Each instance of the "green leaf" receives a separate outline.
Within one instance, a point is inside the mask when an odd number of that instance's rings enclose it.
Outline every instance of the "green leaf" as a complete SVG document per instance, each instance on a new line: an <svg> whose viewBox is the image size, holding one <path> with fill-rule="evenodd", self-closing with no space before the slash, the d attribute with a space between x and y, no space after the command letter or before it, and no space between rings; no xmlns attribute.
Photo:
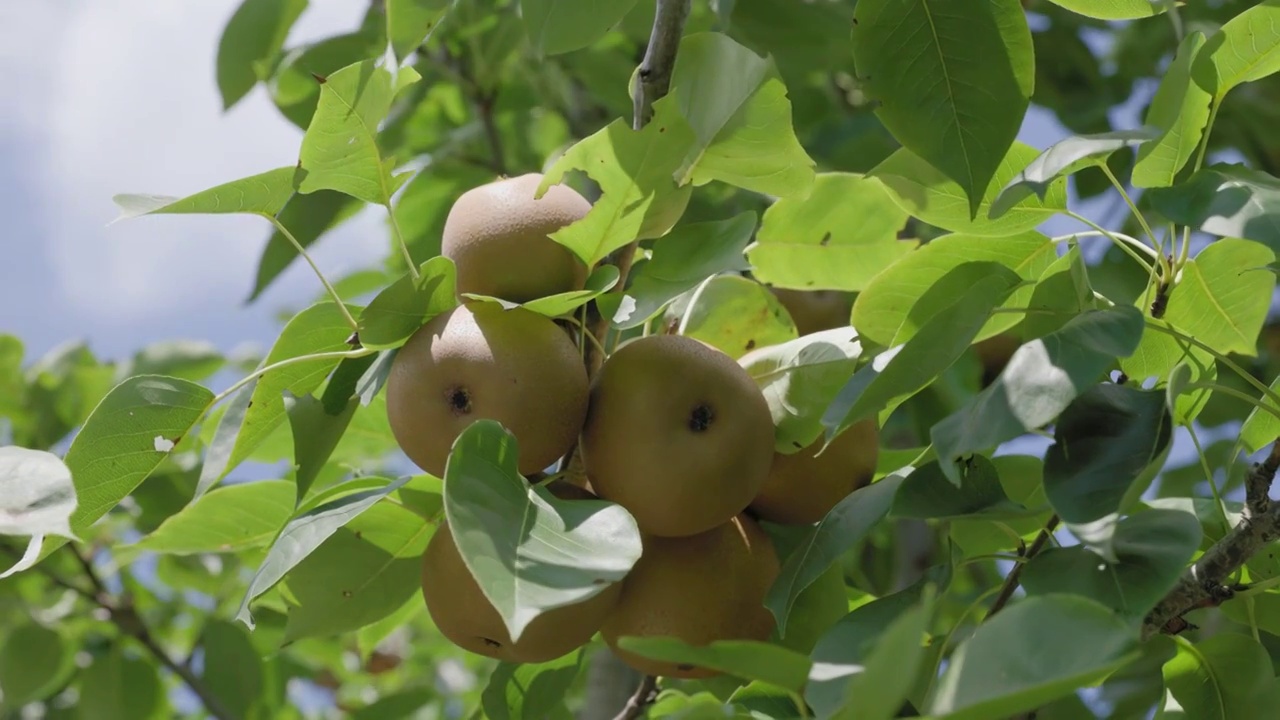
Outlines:
<svg viewBox="0 0 1280 720"><path fill-rule="evenodd" d="M897 234L905 224L908 216L893 200L878 180L853 173L824 173L817 176L811 193L805 197L784 197L773 203L765 212L755 241L746 252L755 277L763 283L785 288L860 291L881 271L911 252L919 244L915 241L899 240Z"/></svg>
<svg viewBox="0 0 1280 720"><path fill-rule="evenodd" d="M970 346L997 306L1006 301L1021 279L1004 265L988 262L975 262L957 266L933 286L953 288L963 292L955 301L931 316L909 340L880 354L854 374L840 390L822 417L829 441L836 435L863 419L879 414L883 415L920 391L956 362ZM964 277L965 284L948 282L951 277Z"/></svg>
<svg viewBox="0 0 1280 720"><path fill-rule="evenodd" d="M295 492L298 499L306 495L331 456L333 451L344 435L359 405L355 398L349 398L345 405L336 413L329 412L324 403L310 395L295 397L285 392L285 405L293 441L295 474Z"/></svg>
<svg viewBox="0 0 1280 720"><path fill-rule="evenodd" d="M763 58L724 34L711 32L689 34L682 38L672 74L670 92L696 137L677 173L680 186L691 181L697 187L716 179L751 191L785 197L807 195L814 181L814 163L799 142L791 125L791 108L786 89L770 58Z"/></svg>
<svg viewBox="0 0 1280 720"><path fill-rule="evenodd" d="M1055 425L1055 444L1048 449L1045 457L1044 484L1047 497L1058 514L1068 523L1089 523L1125 510L1124 501L1137 499L1131 496L1146 489L1135 485L1140 478L1151 479L1148 469L1161 462L1168 450L1172 439L1172 422L1163 392L1107 383L1095 386L1082 393L1063 410Z"/></svg>
<svg viewBox="0 0 1280 720"><path fill-rule="evenodd" d="M265 545L271 541L285 524L294 509L294 484L283 480L267 480L233 484L217 488L202 496L162 523L155 531L131 545L119 549L130 557L143 550L169 554L228 553Z"/></svg>
<svg viewBox="0 0 1280 720"><path fill-rule="evenodd" d="M623 637L617 641L621 649L655 660L690 664L730 674L748 680L759 680L798 693L806 682L811 664L808 658L801 654L783 647L755 641L737 640L714 641L704 646L693 646L673 637Z"/></svg>
<svg viewBox="0 0 1280 720"><path fill-rule="evenodd" d="M331 636L356 630L392 614L421 589L421 557L436 525L406 507L390 502L375 504L328 537L285 576L289 609L285 632L285 642L306 637Z"/></svg>
<svg viewBox="0 0 1280 720"><path fill-rule="evenodd" d="M362 347L374 349L389 349L399 347L424 324L437 315L457 306L456 289L456 270L452 261L444 257L435 257L421 264L417 281L407 273L374 297L358 318L358 330Z"/></svg>
<svg viewBox="0 0 1280 720"><path fill-rule="evenodd" d="M933 593L927 589L922 602L897 616L877 639L870 652L851 663L815 664L809 679L832 680L846 677L839 717L866 720L889 720L899 716L899 711L912 688L921 665L926 659L925 638L933 608Z"/></svg>
<svg viewBox="0 0 1280 720"><path fill-rule="evenodd" d="M215 345L207 341L185 340L169 340L155 342L144 347L117 367L117 377L122 380L133 375L163 375L197 382L205 379L223 367L225 360Z"/></svg>
<svg viewBox="0 0 1280 720"><path fill-rule="evenodd" d="M1222 237L1244 238L1264 243L1274 251L1280 252L1280 180L1268 174L1239 165L1218 163L1198 171L1186 181L1169 188L1153 188L1145 194L1152 207L1170 221Z"/></svg>
<svg viewBox="0 0 1280 720"><path fill-rule="evenodd" d="M580 650L545 663L531 664L499 663L492 672L481 695L481 706L488 720L532 720L551 716L556 709L565 707L566 697L581 669L585 651Z"/></svg>
<svg viewBox="0 0 1280 720"><path fill-rule="evenodd" d="M1049 238L1038 232L1028 232L1016 236L988 238L957 234L936 238L882 272L867 285L854 304L852 320L862 337L880 345L891 346L906 342L936 314L951 305L975 283L991 273L987 263L998 263L1012 270L1025 281L1036 281L1056 260L1056 248ZM1016 325L1020 317L1014 313L1002 313L989 319L974 340L991 337ZM1028 287L1016 289L1003 303L1004 308L1026 307L1035 291L1028 282Z"/></svg>
<svg viewBox="0 0 1280 720"><path fill-rule="evenodd" d="M1091 549L1081 546L1046 549L1023 567L1022 583L1029 595L1060 593L1081 595L1111 608L1129 621L1140 621L1175 584L1200 544L1202 534L1199 522L1193 514L1177 510L1153 509L1119 520L1112 539L1112 548L1118 562L1109 562Z"/></svg>
<svg viewBox="0 0 1280 720"><path fill-rule="evenodd" d="M557 55L584 48L595 43L609 30L619 23L635 4L637 0L593 0L589 2L554 0L520 0L521 15L530 44L539 55Z"/></svg>
<svg viewBox="0 0 1280 720"><path fill-rule="evenodd" d="M775 617L779 633L785 636L789 615L799 595L845 552L854 546L874 528L887 514L893 501L894 496L912 469L904 468L850 494L842 500L816 525L806 530L803 538L787 558L765 599L765 605Z"/></svg>
<svg viewBox="0 0 1280 720"><path fill-rule="evenodd" d="M377 142L377 128L387 114L394 98L404 87L421 79L413 68L399 68L395 76L372 59L344 67L328 76L321 86L320 99L302 142L298 171L298 190L304 194L327 189L345 193L366 202L390 206L391 196L408 175L392 176L392 162L382 157Z"/></svg>
<svg viewBox="0 0 1280 720"><path fill-rule="evenodd" d="M1206 43L1201 32L1191 32L1182 41L1173 60L1164 74L1146 115L1145 124L1161 129L1160 137L1140 147L1132 173L1132 185L1142 188L1167 187L1173 184L1179 171L1183 168L1199 145L1210 114L1211 94L1192 81L1191 75L1193 64Z"/></svg>
<svg viewBox="0 0 1280 720"><path fill-rule="evenodd" d="M387 28L386 33L397 60L402 61L429 37L431 32L450 8L452 0L386 0L385 11Z"/></svg>
<svg viewBox="0 0 1280 720"><path fill-rule="evenodd" d="M299 397L315 390L340 361L339 357L324 357L319 359L303 361L274 370L259 378L243 412L243 422L231 426L231 430L238 429L224 467L218 467L214 473L203 473L196 494L201 495L247 458L286 418L285 391ZM264 361L264 367L284 360L321 353L333 353L350 349L346 341L352 332L345 316L333 302L322 302L309 307L296 315L286 324ZM233 419L229 409L225 418Z"/></svg>
<svg viewBox="0 0 1280 720"><path fill-rule="evenodd" d="M1027 509L1011 501L1005 493L996 468L991 460L981 455L974 455L966 466L961 483L957 486L947 479L937 461L927 463L908 475L895 497L890 513L893 517L929 519L955 519L967 517L984 517L995 519L1028 515Z"/></svg>
<svg viewBox="0 0 1280 720"><path fill-rule="evenodd" d="M4 644L0 648L0 688L5 708L15 710L34 701L42 700L60 690L75 670L75 648L59 630L29 620L7 627Z"/></svg>
<svg viewBox="0 0 1280 720"><path fill-rule="evenodd" d="M1231 633L1214 635L1194 644L1185 638L1176 637L1177 655L1163 666L1163 676L1168 689L1189 718L1197 720L1227 720L1257 716L1259 696L1268 690L1274 678L1270 656L1264 647L1246 635Z"/></svg>
<svg viewBox="0 0 1280 720"><path fill-rule="evenodd" d="M1109 20L1122 20L1137 19L1156 15L1165 12L1166 6L1161 0L1049 0L1055 4L1079 14L1098 19Z"/></svg>
<svg viewBox="0 0 1280 720"><path fill-rule="evenodd" d="M753 717L762 718L766 717L775 720L798 720L801 716L800 710L793 694L780 687L759 681L753 681L734 691L729 700L734 707L752 713Z"/></svg>
<svg viewBox="0 0 1280 720"><path fill-rule="evenodd" d="M1217 376L1216 361L1211 353L1180 338L1167 333L1149 329L1144 334L1139 346L1131 356L1122 360L1120 364L1121 370L1127 374L1132 382L1142 386L1151 377L1160 382L1172 379L1171 372L1181 364L1191 373L1187 381L1212 382ZM1176 403L1176 420L1190 422L1211 396L1211 390L1207 388L1189 391L1180 390ZM1169 327L1169 322L1147 319L1149 323Z"/></svg>
<svg viewBox="0 0 1280 720"><path fill-rule="evenodd" d="M244 0L229 20L220 37L216 63L217 81L225 110L229 109L250 92L262 77L260 66L266 66L280 51L291 27L308 5L307 0Z"/></svg>
<svg viewBox="0 0 1280 720"><path fill-rule="evenodd" d="M1196 83L1209 92L1219 101L1233 88L1243 83L1259 80L1280 70L1280 3L1275 0L1264 0L1233 17L1211 36L1193 65L1192 72Z"/></svg>
<svg viewBox="0 0 1280 720"><path fill-rule="evenodd" d="M235 618L245 623L250 629L254 629L254 621L249 609L250 602L271 588L290 571L337 531L383 498L406 484L412 476L406 476L381 487L350 493L311 508L303 507L301 514L289 521L280 532L254 576ZM359 484L371 484L375 478L363 478L351 482Z"/></svg>
<svg viewBox="0 0 1280 720"><path fill-rule="evenodd" d="M747 210L726 220L680 225L654 243L651 258L635 270L620 309L612 317L613 327L624 330L639 326L651 318L673 299L698 285L707 278L722 272L746 270L748 266L743 260L743 253L756 226L756 213Z"/></svg>
<svg viewBox="0 0 1280 720"><path fill-rule="evenodd" d="M521 308L552 318L560 318L568 315L578 308L597 298L614 287L620 278L620 272L616 266L605 264L597 267L586 280L583 290L569 291L539 298L523 303L517 303L499 298L472 293L464 293L464 298L496 303L507 309Z"/></svg>
<svg viewBox="0 0 1280 720"><path fill-rule="evenodd" d="M283 56L266 86L276 106L284 117L305 131L312 119L322 91L317 77L325 77L347 66L369 58L381 57L386 53L387 41L384 35L385 23L365 23L358 31L321 39L303 46L289 49Z"/></svg>
<svg viewBox="0 0 1280 720"><path fill-rule="evenodd" d="M277 215L280 224L284 225L304 249L309 247L325 233L335 228L358 213L365 205L354 198L334 191L318 191L310 194L294 193ZM246 302L254 302L299 256L295 247L277 227L269 237L260 257L253 288Z"/></svg>
<svg viewBox="0 0 1280 720"><path fill-rule="evenodd" d="M1183 267L1181 279L1170 294L1165 318L1170 324L1222 353L1234 353L1250 357L1256 356L1258 336L1266 319L1276 281L1276 274L1258 270L1277 259L1275 252L1260 243L1234 238L1223 238L1212 243Z"/></svg>
<svg viewBox="0 0 1280 720"><path fill-rule="evenodd" d="M775 450L782 453L793 453L812 444L822 432L821 417L853 372L863 351L855 333L849 328L836 328L811 334L787 342L754 350L740 358L739 362L757 382L768 403L775 426Z"/></svg>
<svg viewBox="0 0 1280 720"><path fill-rule="evenodd" d="M154 720L171 716L168 700L156 667L147 655L134 657L125 655L123 642L117 642L104 654L98 655L80 675L78 704L79 718L86 720Z"/></svg>
<svg viewBox="0 0 1280 720"><path fill-rule="evenodd" d="M209 691L234 718L247 718L255 703L264 698L266 682L266 670L262 659L244 627L221 619L210 618L204 628L200 640L203 653L203 669L201 678Z"/></svg>
<svg viewBox="0 0 1280 720"><path fill-rule="evenodd" d="M1051 422L1079 395L1098 381L1102 373L1119 358L1131 354L1139 343L1144 328L1141 313L1134 308L1121 306L1113 309L1089 311L1074 318L1056 332L1022 345L1013 355L997 380L959 409L932 427L930 433L935 450L948 477L955 483L959 480L958 462L973 452L998 445Z"/></svg>
<svg viewBox="0 0 1280 720"><path fill-rule="evenodd" d="M1072 242L1069 251L1055 260L1037 280L1027 304L1029 310L1017 331L1016 338L1023 341L1038 338L1058 330L1070 319L1087 310L1096 309L1097 305L1089 276L1089 272L1078 244Z"/></svg>
<svg viewBox="0 0 1280 720"><path fill-rule="evenodd" d="M560 501L544 487L531 485L517 470L518 442L496 421L480 420L467 427L455 442L445 472L444 506L448 524L463 559L485 595L502 618L513 642L517 642L526 626L544 611L583 602L624 578L641 555L641 540L634 518L619 505L601 500Z"/></svg>
<svg viewBox="0 0 1280 720"><path fill-rule="evenodd" d="M24 570L34 564L46 535L54 535L73 540L78 538L71 526L71 519L77 508L77 490L71 470L59 457L49 452L14 446L0 447L0 536L30 536L28 550L16 565L0 574L0 579Z"/></svg>
<svg viewBox="0 0 1280 720"><path fill-rule="evenodd" d="M113 200L122 211L114 222L150 214L251 214L274 217L284 207L294 192L293 184L295 168L290 165L233 181L181 198L157 195L123 194L113 196Z"/></svg>
<svg viewBox="0 0 1280 720"><path fill-rule="evenodd" d="M1255 453L1280 438L1280 419L1276 414L1254 406L1240 430L1240 439L1246 449L1251 453ZM1272 382L1270 388L1273 392L1280 393L1280 375ZM1267 404L1275 410L1280 411L1280 407L1275 407L1268 398L1264 397L1259 401Z"/></svg>
<svg viewBox="0 0 1280 720"><path fill-rule="evenodd" d="M1051 146L1029 163L1013 180L1006 184L991 204L987 217L994 220L1008 212L1033 194L1044 202L1054 181L1061 177L1070 175L1092 165L1103 165L1109 156L1120 149L1136 147L1158 136L1159 130L1154 127L1143 127L1138 129L1072 136Z"/></svg>
<svg viewBox="0 0 1280 720"><path fill-rule="evenodd" d="M1034 60L1031 34L1019 1L1004 0L967 6L963 12L947 10L925 0L864 0L856 6L852 44L858 75L870 96L881 103L875 113L904 147L954 181L966 202L969 218L976 217L985 192L1018 134L1034 87Z"/></svg>
<svg viewBox="0 0 1280 720"><path fill-rule="evenodd" d="M588 267L592 267L611 252L647 235L655 237L664 234L682 214L691 190L690 186L677 187L673 176L694 139L693 131L672 104L675 100L668 96L654 103L655 116L641 131L634 131L627 122L617 119L601 130L573 145L546 172L539 189L538 198L552 185L560 183L571 169L583 171L600 186L602 195L583 218L553 233L551 237L573 251ZM654 223L666 226L654 229Z"/></svg>
<svg viewBox="0 0 1280 720"><path fill-rule="evenodd" d="M680 316L679 334L699 340L720 350L736 359L756 348L774 345L795 339L797 331L794 322L781 302L768 288L751 279L737 275L720 275L709 279L693 292L686 306L679 308L673 305L668 314Z"/></svg>
<svg viewBox="0 0 1280 720"><path fill-rule="evenodd" d="M395 202L393 213L411 257L419 263L440 255L444 224L453 204L463 192L494 180L493 172L467 164L434 161L411 179L404 187ZM407 268L397 256L395 267Z"/></svg>
<svg viewBox="0 0 1280 720"><path fill-rule="evenodd" d="M1100 680L1136 657L1136 630L1116 616L1109 608L1074 595L1045 595L1018 601L978 627L954 652L927 709L929 716L951 720L979 720L1009 716L1034 708Z"/></svg>
<svg viewBox="0 0 1280 720"><path fill-rule="evenodd" d="M416 717L416 713L438 697L431 687L420 687L381 695L376 701L349 713L347 717L351 720L405 720Z"/></svg>
<svg viewBox="0 0 1280 720"><path fill-rule="evenodd" d="M1050 183L1042 198L1027 196L996 218L991 217L991 208L998 196L1040 154L1034 147L1016 141L1001 160L997 161L994 172L972 215L965 189L907 148L900 148L869 171L869 175L880 180L890 191L891 196L904 211L928 223L953 232L989 237L997 237L1022 233L1035 228L1067 208L1066 180L1060 178Z"/></svg>
<svg viewBox="0 0 1280 720"><path fill-rule="evenodd" d="M129 378L112 389L93 411L70 446L65 458L75 484L78 506L71 516L71 532L81 535L96 521L137 488L169 454L170 450L186 435L205 413L214 395L202 386L184 380L146 375ZM45 555L63 543L59 542L51 546L47 542Z"/></svg>

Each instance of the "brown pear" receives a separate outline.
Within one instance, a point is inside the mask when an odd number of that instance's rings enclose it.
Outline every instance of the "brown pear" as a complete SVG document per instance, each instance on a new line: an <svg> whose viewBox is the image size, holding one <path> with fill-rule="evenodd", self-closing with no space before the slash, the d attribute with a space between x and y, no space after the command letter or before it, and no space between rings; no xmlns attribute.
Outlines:
<svg viewBox="0 0 1280 720"><path fill-rule="evenodd" d="M515 177L503 178L467 191L460 196L451 208L443 228L441 254L453 260L457 271L457 292L481 294L521 303L558 293L582 289L588 269L573 252L548 236L585 216L592 205L575 190L563 184L550 186L542 197L535 199L536 191L543 178L542 174L530 173Z"/></svg>
<svg viewBox="0 0 1280 720"><path fill-rule="evenodd" d="M874 417L855 423L835 438L829 447L820 453L824 440L821 436L812 444L792 454L775 453L770 473L759 494L751 503L751 512L760 519L786 524L811 524L822 520L833 507L852 492L868 484L874 476L879 456L879 433Z"/></svg>
<svg viewBox="0 0 1280 720"><path fill-rule="evenodd" d="M407 456L423 470L442 477L453 443L460 433L478 419L496 420L515 436L519 447L519 471L528 474L544 469L567 452L576 439L586 415L589 385L580 354L567 334L549 318L520 308L506 310L492 302L467 303L436 317L419 329L397 353L387 380L387 414L394 437Z"/></svg>
<svg viewBox="0 0 1280 720"><path fill-rule="evenodd" d="M619 648L618 643L621 637L675 637L692 646L703 646L719 640L767 640L775 626L773 615L763 605L767 593L779 573L779 561L770 537L752 520L743 514L698 535L676 538L643 535L643 555L623 582L621 595L600 633L622 661L642 673L664 677L705 678L719 674L713 670L692 665L652 660Z"/></svg>
<svg viewBox="0 0 1280 720"><path fill-rule="evenodd" d="M984 388L996 380L1007 365L1012 356L1022 343L1021 339L1013 332L1003 332L974 344L973 350L977 356L982 367L982 374L979 385Z"/></svg>
<svg viewBox="0 0 1280 720"><path fill-rule="evenodd" d="M540 663L558 658L584 645L594 636L616 604L621 594L622 583L613 583L598 594L582 602L544 612L528 624L517 641L513 643L499 614L483 592L461 556L447 524L442 522L429 542L422 562L422 593L431 618L443 635L451 642L469 652L514 663ZM592 494L576 487L556 482L549 487L558 498L574 500L595 498Z"/></svg>
<svg viewBox="0 0 1280 720"><path fill-rule="evenodd" d="M773 452L774 428L768 405L755 381L731 357L692 338L659 334L640 338L624 345L604 362L592 387L588 416L581 441L587 475L595 493L628 509L643 532L663 536L686 536L710 530L742 512L757 494L769 470Z"/></svg>
<svg viewBox="0 0 1280 720"><path fill-rule="evenodd" d="M801 336L824 330L850 326L854 297L852 293L829 290L814 290L810 291L779 288L771 288L771 290L791 316Z"/></svg>

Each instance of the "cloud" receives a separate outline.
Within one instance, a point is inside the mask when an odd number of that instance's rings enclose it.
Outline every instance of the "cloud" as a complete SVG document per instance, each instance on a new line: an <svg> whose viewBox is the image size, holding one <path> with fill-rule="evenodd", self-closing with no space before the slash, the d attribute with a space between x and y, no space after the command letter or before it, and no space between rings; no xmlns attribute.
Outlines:
<svg viewBox="0 0 1280 720"><path fill-rule="evenodd" d="M24 102L37 122L24 121L35 147L32 166L22 171L35 182L35 208L47 236L42 244L63 301L79 324L137 325L178 317L198 307L223 307L231 314L247 294L269 226L261 219L247 216L151 216L106 226L117 213L110 196L122 192L184 195L233 179L295 162L301 132L280 117L261 87L230 112L223 114L213 74L219 33L240 0L220 0L195 3L157 3L152 0L88 0L71 5L60 3L59 31L45 56L54 58L51 68L19 71L44 81L42 91L27 93ZM377 262L387 243L378 215L367 215L322 242L316 252L322 269L334 273ZM361 4L313 3L295 29L291 42L347 31L358 23ZM313 276L290 272L274 299L310 298L319 287ZM8 27L23 26L27 18L20 17Z"/></svg>

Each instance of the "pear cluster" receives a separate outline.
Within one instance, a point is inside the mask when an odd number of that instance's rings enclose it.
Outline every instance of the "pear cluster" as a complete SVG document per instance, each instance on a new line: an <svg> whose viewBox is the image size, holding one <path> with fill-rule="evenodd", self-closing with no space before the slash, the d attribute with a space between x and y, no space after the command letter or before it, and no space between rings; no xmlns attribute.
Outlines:
<svg viewBox="0 0 1280 720"><path fill-rule="evenodd" d="M619 648L619 637L675 637L697 646L720 640L769 640L776 626L763 601L779 570L779 557L761 521L802 525L819 521L840 500L871 479L877 461L878 437L874 422L857 424L819 455L820 443L788 454L775 451L775 426L768 402L742 362L698 340L676 335L647 335L622 342L590 379L571 331L554 320L523 308L468 300L462 294L480 294L518 303L583 288L588 268L550 234L585 217L592 205L572 188L557 184L535 198L542 176L529 174L495 181L462 193L449 212L443 231L442 254L454 261L461 304L422 326L397 353L386 384L388 422L401 449L423 470L442 477L453 442L473 421L498 420L518 440L520 473L532 476L579 450L581 463L547 488L564 502L601 498L619 504L634 517L642 538L642 555L626 577L582 602L541 613L514 642L463 560L446 522L436 530L422 558L422 594L434 623L451 642L474 653L513 662L544 662L571 652L600 634L624 662L647 674L688 678L713 676L709 669L648 659ZM827 313L839 319L828 327L848 324L848 310ZM805 324L823 330L820 312ZM784 305L805 300L778 296Z"/></svg>

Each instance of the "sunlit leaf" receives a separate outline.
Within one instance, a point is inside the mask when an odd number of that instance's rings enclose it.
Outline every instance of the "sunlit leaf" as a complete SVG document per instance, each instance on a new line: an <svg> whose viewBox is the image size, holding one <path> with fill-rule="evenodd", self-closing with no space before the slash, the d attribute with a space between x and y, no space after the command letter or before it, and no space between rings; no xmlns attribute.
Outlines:
<svg viewBox="0 0 1280 720"><path fill-rule="evenodd" d="M1151 189L1145 195L1154 209L1170 221L1223 237L1248 239L1264 243L1274 251L1280 251L1280 180L1264 172L1239 165L1218 163L1198 171L1186 181L1172 187Z"/></svg>
<svg viewBox="0 0 1280 720"><path fill-rule="evenodd" d="M737 359L755 348L779 344L796 338L796 329L793 321L778 298L764 286L753 280L741 276L725 274L712 278L694 291L687 307L679 308L680 334L702 341Z"/></svg>
<svg viewBox="0 0 1280 720"><path fill-rule="evenodd" d="M404 275L373 298L358 318L358 330L362 346L373 349L389 349L398 347L423 325L435 316L451 309L457 305L456 290L456 270L452 261L442 256L425 261L418 270L419 276L416 280L409 274Z"/></svg>
<svg viewBox="0 0 1280 720"><path fill-rule="evenodd" d="M963 11L943 9L923 0L864 0L856 5L852 44L858 73L870 96L879 102L876 114L904 147L955 182L966 218L977 217L984 196L1017 135L1034 88L1034 59L1031 35L1021 4L1013 0L967 5Z"/></svg>
<svg viewBox="0 0 1280 720"><path fill-rule="evenodd" d="M725 640L712 642L704 646L692 646L676 638L666 637L634 637L622 636L618 642L620 648L644 657L661 661L685 663L724 672L749 680L760 680L797 693L806 682L811 662L804 655L780 646L755 641L737 640Z"/></svg>
<svg viewBox="0 0 1280 720"><path fill-rule="evenodd" d="M633 273L625 298L612 317L612 325L623 330L638 326L658 313L664 305L717 273L748 269L742 255L756 226L756 213L744 211L727 220L680 225L654 243L652 257Z"/></svg>
<svg viewBox="0 0 1280 720"><path fill-rule="evenodd" d="M171 554L227 553L267 544L275 537L292 513L294 506L294 483L281 480L266 480L228 485L212 490L167 519L155 531L133 544L120 549L127 554L144 550Z"/></svg>
<svg viewBox="0 0 1280 720"><path fill-rule="evenodd" d="M342 192L369 203L389 205L393 194L408 175L393 176L391 163L381 155L377 140L377 129L398 92L420 78L413 68L399 68L395 76L372 59L344 67L328 76L321 85L320 99L302 142L298 170L298 191L305 193L328 189Z"/></svg>
<svg viewBox="0 0 1280 720"><path fill-rule="evenodd" d="M517 471L518 445L514 437L495 421L480 420L467 427L455 442L446 468L444 502L448 523L463 560L503 620L513 642L517 642L527 625L543 612L588 600L625 577L641 554L640 534L633 517L619 505L601 500L561 501L543 487L530 485Z"/></svg>
<svg viewBox="0 0 1280 720"><path fill-rule="evenodd" d="M32 537L32 543L38 545L45 535L55 535L70 539L76 539L70 520L77 507L77 491L70 468L59 457L49 452L13 446L0 447L0 535ZM0 576L4 577L14 571L10 570Z"/></svg>
<svg viewBox="0 0 1280 720"><path fill-rule="evenodd" d="M1037 231L1007 237L993 238L956 234L936 238L882 272L859 295L853 307L853 324L865 339L888 347L903 343L918 333L921 327L989 273L988 263L998 263L1013 271L1025 281L1036 281L1056 260L1056 249L1050 239ZM988 319L974 340L982 340L1014 327L1020 318L1016 313L1002 313ZM1029 285L1016 290L1001 303L1004 307L1027 307L1035 290Z"/></svg>
<svg viewBox="0 0 1280 720"><path fill-rule="evenodd" d="M401 61L426 40L451 5L451 0L386 0L385 7L387 30L387 36L397 59Z"/></svg>
<svg viewBox="0 0 1280 720"><path fill-rule="evenodd" d="M1209 38L1192 69L1194 81L1220 101L1228 92L1240 84L1259 80L1280 70L1280 3L1275 0L1264 0L1234 16Z"/></svg>
<svg viewBox="0 0 1280 720"><path fill-rule="evenodd" d="M1029 195L994 219L990 217L992 205L1003 189L1040 154L1034 147L1016 141L995 164L994 174L978 199L976 215L970 216L970 203L962 186L928 163L925 159L905 148L899 149L869 171L869 175L880 180L890 191L893 198L904 211L929 223L953 232L989 237L1013 235L1031 230L1067 208L1066 183L1064 177L1050 182L1043 199Z"/></svg>
<svg viewBox="0 0 1280 720"><path fill-rule="evenodd" d="M571 147L547 170L538 197L550 186L561 182L568 171L581 170L601 186L602 195L582 219L553 233L550 237L569 248L590 267L613 251L641 237L645 226L655 219L673 216L655 236L663 234L682 214L691 189L677 187L673 176L694 139L693 132L669 96L654 103L655 116L641 131L634 131L626 121L618 119Z"/></svg>
<svg viewBox="0 0 1280 720"><path fill-rule="evenodd" d="M567 694L582 667L584 651L577 651L548 662L531 664L499 663L491 674L481 696L481 705L488 720L518 720L547 717L554 709L564 707Z"/></svg>
<svg viewBox="0 0 1280 720"><path fill-rule="evenodd" d="M114 196L113 201L122 209L117 221L151 214L250 214L273 216L280 212L293 194L294 167L288 166L232 181L182 198L156 195L124 194Z"/></svg>
<svg viewBox="0 0 1280 720"><path fill-rule="evenodd" d="M1234 353L1246 356L1256 356L1257 340L1268 314L1271 296L1276 284L1276 276L1272 273L1258 270L1275 260L1276 254L1264 244L1236 238L1222 238L1209 245L1183 267L1181 279L1170 294L1165 319L1183 332L1223 353Z"/></svg>
<svg viewBox="0 0 1280 720"><path fill-rule="evenodd" d="M1165 72L1145 117L1146 124L1160 129L1160 136L1140 147L1132 174L1132 184L1140 188L1167 187L1173 184L1177 175L1191 157L1200 143L1210 112L1211 94L1191 80L1192 66L1205 44L1204 34L1192 31L1183 39L1171 64Z"/></svg>
<svg viewBox="0 0 1280 720"><path fill-rule="evenodd" d="M777 452L792 453L813 443L822 432L821 418L836 394L853 373L862 351L856 332L849 328L836 328L811 334L784 343L756 349L739 358L739 362L759 385L769 405L775 426L775 444Z"/></svg>
<svg viewBox="0 0 1280 720"><path fill-rule="evenodd" d="M254 576L235 617L253 629L255 623L248 607L253 600L270 589L293 568L342 527L390 493L405 485L412 478L407 476L377 488L360 490L308 509L304 507L301 514L289 521L281 531ZM356 482L372 483L375 479L367 478Z"/></svg>
<svg viewBox="0 0 1280 720"><path fill-rule="evenodd" d="M1274 677L1270 656L1266 649L1250 636L1234 633L1222 633L1194 643L1184 638L1176 638L1178 654L1164 665L1163 674L1166 686L1190 718L1209 720L1229 720L1255 715L1261 694L1268 691Z"/></svg>
<svg viewBox="0 0 1280 720"><path fill-rule="evenodd" d="M1167 6L1163 0L1049 0L1055 4L1072 11L1089 17L1106 20L1122 20L1137 19L1156 15L1164 12Z"/></svg>
<svg viewBox="0 0 1280 720"><path fill-rule="evenodd" d="M791 125L791 105L786 96L786 89L770 58L763 58L725 34L706 32L687 35L682 39L673 70L670 91L696 138L677 172L681 185L690 181L697 186L716 180L749 190L783 197L806 194L814 182L814 163L799 142Z"/></svg>
<svg viewBox="0 0 1280 720"><path fill-rule="evenodd" d="M597 267L586 280L583 289L564 292L539 298L523 303L517 303L499 298L471 293L465 293L464 298L496 303L507 309L519 307L552 318L564 317L615 287L621 275L616 266L606 264Z"/></svg>
<svg viewBox="0 0 1280 720"><path fill-rule="evenodd" d="M764 213L761 226L747 253L755 277L764 283L779 287L805 290L814 289L862 290L871 279L915 248L918 242L897 239L908 215L893 200L878 180L851 173L824 173L818 175L810 195L802 197L784 197L773 203Z"/></svg>

